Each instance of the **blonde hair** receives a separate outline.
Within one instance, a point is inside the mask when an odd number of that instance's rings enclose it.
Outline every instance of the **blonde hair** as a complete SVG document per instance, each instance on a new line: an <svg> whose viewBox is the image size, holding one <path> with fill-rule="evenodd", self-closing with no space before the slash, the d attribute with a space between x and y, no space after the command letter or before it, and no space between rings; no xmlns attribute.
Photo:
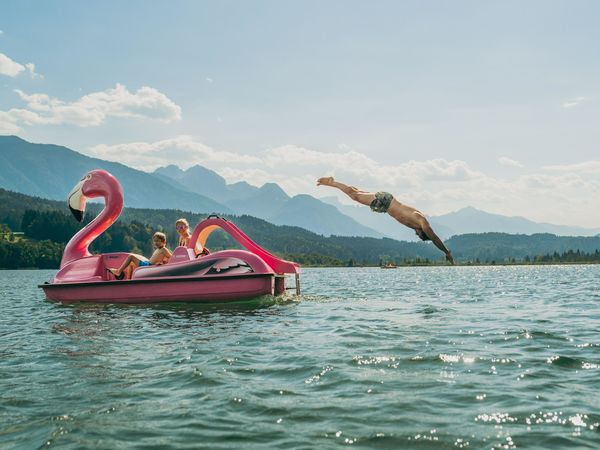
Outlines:
<svg viewBox="0 0 600 450"><path fill-rule="evenodd" d="M155 232L152 239L157 238L162 241L166 243L167 242L167 238L165 234L166 233L160 232Z"/></svg>
<svg viewBox="0 0 600 450"><path fill-rule="evenodd" d="M179 224L181 223L185 225L189 228L189 224L187 220L185 218L181 218L177 220L176 219L175 225Z"/></svg>

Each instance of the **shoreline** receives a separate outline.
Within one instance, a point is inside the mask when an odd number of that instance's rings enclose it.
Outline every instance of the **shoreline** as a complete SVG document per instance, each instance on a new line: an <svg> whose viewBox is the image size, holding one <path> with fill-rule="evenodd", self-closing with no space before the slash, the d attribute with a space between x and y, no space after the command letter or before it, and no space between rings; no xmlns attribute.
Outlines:
<svg viewBox="0 0 600 450"><path fill-rule="evenodd" d="M355 265L351 266L331 265L302 265L301 268L343 268L347 269L362 268L379 268L387 270L404 268L423 267L496 267L500 266L504 267L509 266L544 266L567 265L600 265L600 261L578 261L560 262L532 262L528 263L524 262L517 262L511 263L507 262L495 263L459 263L452 265L446 263L414 264L400 264L395 267L391 267L385 268L378 265ZM53 270L57 272L58 268L21 267L22 268L0 268L0 271L43 270Z"/></svg>

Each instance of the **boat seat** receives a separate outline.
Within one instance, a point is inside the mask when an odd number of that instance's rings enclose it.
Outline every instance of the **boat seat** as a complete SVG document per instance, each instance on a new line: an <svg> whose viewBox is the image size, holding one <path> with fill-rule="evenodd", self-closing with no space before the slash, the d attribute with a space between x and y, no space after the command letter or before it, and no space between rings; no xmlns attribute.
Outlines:
<svg viewBox="0 0 600 450"><path fill-rule="evenodd" d="M186 247L180 246L175 248L170 259L169 258L169 263L174 263L187 261L194 260L196 256L193 249Z"/></svg>

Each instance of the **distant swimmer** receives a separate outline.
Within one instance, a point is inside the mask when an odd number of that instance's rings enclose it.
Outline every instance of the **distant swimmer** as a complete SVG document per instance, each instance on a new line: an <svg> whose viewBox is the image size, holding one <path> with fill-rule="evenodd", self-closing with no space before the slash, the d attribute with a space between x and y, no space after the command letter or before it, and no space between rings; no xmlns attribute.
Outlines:
<svg viewBox="0 0 600 450"><path fill-rule="evenodd" d="M404 225L415 230L418 237L423 241L430 240L435 244L435 246L445 253L447 261L454 265L453 257L442 241L434 232L424 214L419 211L415 208L401 203L394 198L391 193L383 192L379 192L375 193L362 191L355 187L351 186L335 181L333 177L322 177L317 180L317 185L323 185L338 188L352 199L362 204L370 207L372 211L382 213L387 213L399 222Z"/></svg>

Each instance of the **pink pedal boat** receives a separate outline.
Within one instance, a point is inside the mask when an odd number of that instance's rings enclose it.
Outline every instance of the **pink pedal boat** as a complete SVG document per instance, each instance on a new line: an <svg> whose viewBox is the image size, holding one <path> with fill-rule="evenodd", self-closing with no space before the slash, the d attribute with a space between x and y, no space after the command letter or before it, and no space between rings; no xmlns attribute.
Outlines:
<svg viewBox="0 0 600 450"><path fill-rule="evenodd" d="M280 295L286 293L285 274L294 274L296 294L300 292L299 277L300 269L299 264L277 258L254 242L230 221L213 215L199 223L195 228L188 247L176 247L168 264L135 268L131 280L116 280L107 268L119 267L129 254L124 252L93 255L87 250L90 244L116 221L123 207L123 190L116 178L104 170L92 170L73 189L68 197L69 207L79 222L83 219L87 198L104 197L106 206L95 219L72 238L65 248L58 273L48 282L40 286L48 299L65 303L79 302L116 303L197 302L243 300L265 295ZM245 250L224 250L197 257L194 249L197 242L204 246L211 233L218 229L228 232Z"/></svg>

